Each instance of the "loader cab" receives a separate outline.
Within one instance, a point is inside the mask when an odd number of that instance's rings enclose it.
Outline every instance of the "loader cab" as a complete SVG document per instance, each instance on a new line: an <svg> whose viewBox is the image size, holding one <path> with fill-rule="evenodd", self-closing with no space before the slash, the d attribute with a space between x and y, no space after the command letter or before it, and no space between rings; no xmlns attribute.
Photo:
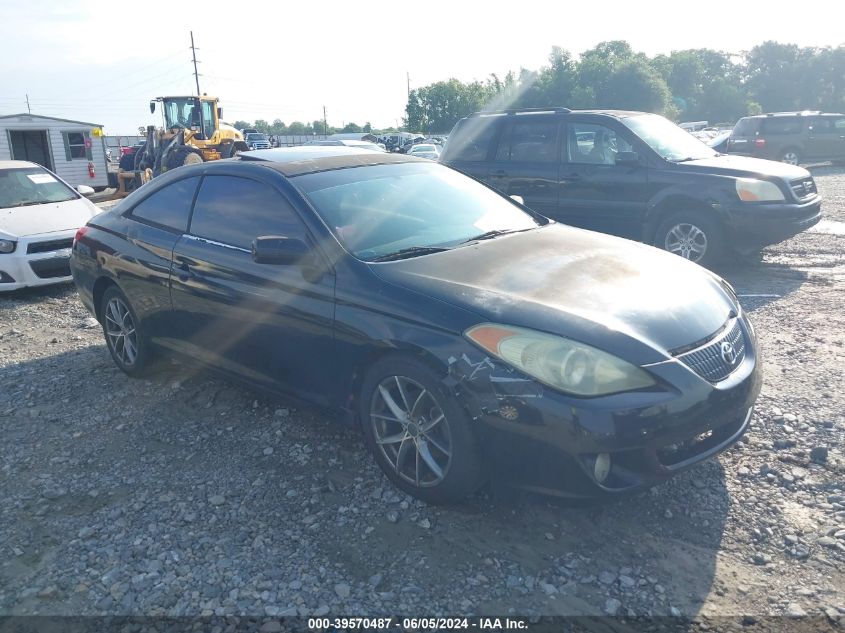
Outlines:
<svg viewBox="0 0 845 633"><path fill-rule="evenodd" d="M165 130L171 130L181 128L193 132L193 138L199 141L211 141L218 127L216 107L216 99L207 99L189 96L187 97L164 97L160 99L162 105ZM151 102L151 110L154 109L155 102Z"/></svg>

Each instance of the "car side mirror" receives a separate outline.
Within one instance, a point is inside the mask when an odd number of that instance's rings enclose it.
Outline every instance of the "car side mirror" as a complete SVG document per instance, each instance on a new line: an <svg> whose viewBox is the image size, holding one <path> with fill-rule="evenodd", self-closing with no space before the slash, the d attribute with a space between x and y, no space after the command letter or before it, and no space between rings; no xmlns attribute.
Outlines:
<svg viewBox="0 0 845 633"><path fill-rule="evenodd" d="M522 205L524 205L524 200L522 196L516 195L510 195L509 197L516 202Z"/></svg>
<svg viewBox="0 0 845 633"><path fill-rule="evenodd" d="M75 188L80 195L87 196L92 195L95 191L93 188L87 185L79 185Z"/></svg>
<svg viewBox="0 0 845 633"><path fill-rule="evenodd" d="M149 106L151 114L155 112L156 104L156 102L154 101L150 101Z"/></svg>
<svg viewBox="0 0 845 633"><path fill-rule="evenodd" d="M640 161L638 153L634 151L621 151L616 154L615 161L615 165L632 166L640 166Z"/></svg>
<svg viewBox="0 0 845 633"><path fill-rule="evenodd" d="M279 236L261 236L254 240L252 246L252 255L254 262L262 264L291 265L300 262L309 252L308 246L301 240Z"/></svg>

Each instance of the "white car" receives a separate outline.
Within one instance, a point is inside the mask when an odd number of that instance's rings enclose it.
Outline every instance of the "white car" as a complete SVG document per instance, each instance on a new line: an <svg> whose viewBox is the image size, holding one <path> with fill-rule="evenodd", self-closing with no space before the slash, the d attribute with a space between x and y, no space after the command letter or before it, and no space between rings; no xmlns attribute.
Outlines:
<svg viewBox="0 0 845 633"><path fill-rule="evenodd" d="M440 155L440 151L439 147L433 144L418 144L413 146L408 150L407 154L413 156L421 157L433 160L437 160Z"/></svg>
<svg viewBox="0 0 845 633"><path fill-rule="evenodd" d="M25 161L0 161L0 292L10 291L30 286L37 286L72 281L69 263L72 244L76 231L101 211L81 194L93 193L93 189L84 185L75 190L53 173L37 164Z"/></svg>

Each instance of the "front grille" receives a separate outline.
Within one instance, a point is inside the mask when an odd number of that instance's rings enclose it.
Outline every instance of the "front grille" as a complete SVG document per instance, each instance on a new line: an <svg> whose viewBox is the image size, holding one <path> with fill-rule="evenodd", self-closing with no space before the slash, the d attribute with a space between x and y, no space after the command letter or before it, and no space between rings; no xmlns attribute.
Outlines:
<svg viewBox="0 0 845 633"><path fill-rule="evenodd" d="M678 356L678 359L682 361L700 376L710 382L715 383L725 379L741 364L745 356L745 340L737 318L733 318L717 336L703 346Z"/></svg>
<svg viewBox="0 0 845 633"><path fill-rule="evenodd" d="M67 277L71 275L69 264L69 258L60 257L58 258L53 258L37 260L30 262L30 266L36 276L43 279L48 278L54 278Z"/></svg>
<svg viewBox="0 0 845 633"><path fill-rule="evenodd" d="M790 187L798 200L808 199L817 193L817 189L814 180L811 178L803 178L794 180L790 182Z"/></svg>
<svg viewBox="0 0 845 633"><path fill-rule="evenodd" d="M48 241L36 242L28 244L27 249L28 254L49 252L69 248L71 248L73 243L73 238L65 238Z"/></svg>

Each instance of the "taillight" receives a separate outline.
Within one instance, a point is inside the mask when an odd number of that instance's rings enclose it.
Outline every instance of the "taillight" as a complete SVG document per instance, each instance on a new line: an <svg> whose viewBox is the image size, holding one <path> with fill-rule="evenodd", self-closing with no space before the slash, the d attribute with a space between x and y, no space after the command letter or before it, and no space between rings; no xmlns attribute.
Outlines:
<svg viewBox="0 0 845 633"><path fill-rule="evenodd" d="M88 231L88 227L86 226L82 226L84 227L79 228L76 233L73 240L74 244L78 241L81 240Z"/></svg>
<svg viewBox="0 0 845 633"><path fill-rule="evenodd" d="M754 143L756 147L761 148L765 147L767 141L763 138L757 138Z"/></svg>

